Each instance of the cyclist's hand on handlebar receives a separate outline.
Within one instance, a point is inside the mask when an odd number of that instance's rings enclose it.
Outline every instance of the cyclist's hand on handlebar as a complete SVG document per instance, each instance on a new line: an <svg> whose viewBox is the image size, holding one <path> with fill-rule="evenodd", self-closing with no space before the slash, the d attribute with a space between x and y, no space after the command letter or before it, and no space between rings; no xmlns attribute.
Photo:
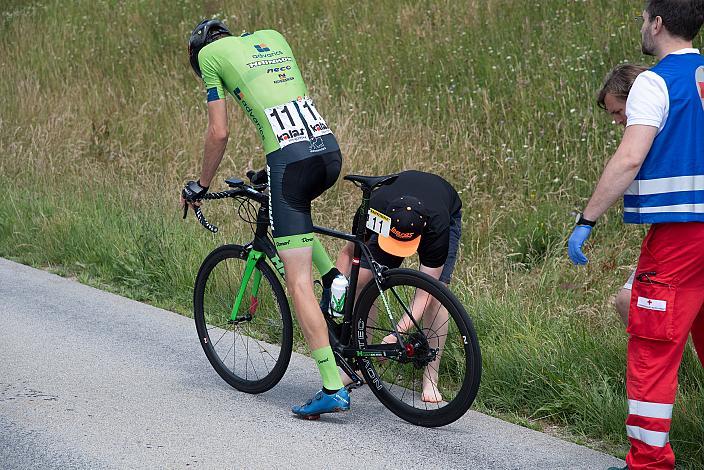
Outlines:
<svg viewBox="0 0 704 470"><path fill-rule="evenodd" d="M181 193L182 197L186 202L191 203L200 199L207 193L209 187L201 185L199 181L188 181L184 187Z"/></svg>
<svg viewBox="0 0 704 470"><path fill-rule="evenodd" d="M200 185L199 181L188 181L182 190L180 196L180 205L184 210L184 219L187 208L186 204L194 208L201 205L200 199L206 194L209 188Z"/></svg>

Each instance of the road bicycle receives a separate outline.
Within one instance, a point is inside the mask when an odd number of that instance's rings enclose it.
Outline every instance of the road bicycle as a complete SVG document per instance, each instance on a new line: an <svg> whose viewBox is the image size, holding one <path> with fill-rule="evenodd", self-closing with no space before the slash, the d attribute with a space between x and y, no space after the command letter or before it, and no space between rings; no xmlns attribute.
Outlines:
<svg viewBox="0 0 704 470"><path fill-rule="evenodd" d="M393 182L398 175L378 176L346 175L344 179L352 182L362 190L362 204L354 216L360 218L355 235L315 225L314 233L352 242L355 246L348 290L341 318L323 311L328 327L331 345L338 365L352 380L354 386L368 385L374 394L389 410L410 423L430 427L447 425L463 416L473 403L480 383L481 359L479 343L471 320L462 305L445 284L419 271L408 269L388 269L375 261L364 242L366 228L384 224L371 218L379 212L369 210L369 200L374 189ZM240 218L252 227L253 239L243 245L227 244L214 249L204 260L199 270L194 286L194 317L201 345L211 365L226 382L238 390L249 393L261 393L275 386L285 373L292 353L294 331L288 299L279 278L285 276L284 268L269 232L269 203L265 176L249 171L250 184L235 178L225 180L231 189L207 194L201 199L208 200L231 198L235 200ZM372 266L372 280L356 295L361 256ZM195 215L204 227L214 233L219 230L205 218L200 207L195 207ZM431 397L422 397L423 379L436 378Z"/></svg>

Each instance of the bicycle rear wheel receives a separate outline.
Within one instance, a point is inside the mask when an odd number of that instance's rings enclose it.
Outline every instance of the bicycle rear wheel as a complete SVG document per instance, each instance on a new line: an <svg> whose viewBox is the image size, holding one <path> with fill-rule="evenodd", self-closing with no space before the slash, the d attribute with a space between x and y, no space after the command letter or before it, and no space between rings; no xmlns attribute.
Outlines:
<svg viewBox="0 0 704 470"><path fill-rule="evenodd" d="M250 393L260 393L270 389L279 382L285 372L290 360L292 349L293 328L289 306L285 293L276 275L263 258L257 262L254 273L245 289L244 296L235 321L231 320L232 310L243 280L249 250L237 245L226 245L216 249L207 256L200 268L194 288L194 317L201 345L212 366L225 381L238 390Z"/></svg>
<svg viewBox="0 0 704 470"><path fill-rule="evenodd" d="M471 321L464 308L444 284L425 274L409 269L392 269L384 273L380 291L373 279L362 291L355 307L355 313L361 370L372 391L387 408L401 418L414 424L429 427L443 426L455 421L465 414L475 399L479 387L481 372L481 356L478 340ZM405 350L398 346L401 356L388 358L365 354L382 344L399 343L393 333L395 324L406 346Z"/></svg>

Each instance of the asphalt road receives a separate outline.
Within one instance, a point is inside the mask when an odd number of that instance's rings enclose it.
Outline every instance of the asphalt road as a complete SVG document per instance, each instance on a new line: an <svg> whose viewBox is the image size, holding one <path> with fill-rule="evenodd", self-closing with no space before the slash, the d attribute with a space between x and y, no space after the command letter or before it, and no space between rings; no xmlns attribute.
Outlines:
<svg viewBox="0 0 704 470"><path fill-rule="evenodd" d="M427 429L408 424L386 410L365 388L353 391L351 413L329 415L318 421L303 421L292 416L289 406L313 395L320 383L313 361L296 353L284 378L273 390L254 397L232 389L212 370L199 344L192 319L104 292L52 274L0 259L0 468L339 468L602 469L624 463L610 456L474 412L441 429Z"/></svg>

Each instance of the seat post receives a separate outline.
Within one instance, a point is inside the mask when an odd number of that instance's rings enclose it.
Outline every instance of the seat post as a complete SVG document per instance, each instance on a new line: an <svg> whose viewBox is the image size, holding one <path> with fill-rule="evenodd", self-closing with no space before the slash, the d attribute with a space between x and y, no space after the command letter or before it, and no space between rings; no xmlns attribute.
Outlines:
<svg viewBox="0 0 704 470"><path fill-rule="evenodd" d="M355 233L358 239L362 240L364 236L366 229L366 219L369 208L371 195L372 193L372 188L366 185L361 185L362 195L362 202L360 208L360 210L357 215L358 219L357 228L357 233Z"/></svg>

